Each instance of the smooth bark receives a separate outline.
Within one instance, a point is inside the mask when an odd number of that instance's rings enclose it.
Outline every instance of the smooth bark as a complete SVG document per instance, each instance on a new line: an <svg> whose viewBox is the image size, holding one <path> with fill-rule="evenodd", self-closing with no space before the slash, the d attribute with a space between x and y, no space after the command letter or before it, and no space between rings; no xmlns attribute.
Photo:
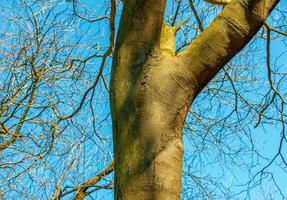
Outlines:
<svg viewBox="0 0 287 200"><path fill-rule="evenodd" d="M177 54L167 54L160 46L163 16L166 4L165 0L126 0L124 6L114 53L111 81L111 106L113 125L115 164L115 199L133 200L138 199L144 200L149 199L175 200L180 199L181 189L182 163L183 154L182 129L186 115L193 100L205 85L216 75L219 70L247 44L260 28L268 15L279 0L235 0L227 5L211 25L195 40L184 51Z"/></svg>

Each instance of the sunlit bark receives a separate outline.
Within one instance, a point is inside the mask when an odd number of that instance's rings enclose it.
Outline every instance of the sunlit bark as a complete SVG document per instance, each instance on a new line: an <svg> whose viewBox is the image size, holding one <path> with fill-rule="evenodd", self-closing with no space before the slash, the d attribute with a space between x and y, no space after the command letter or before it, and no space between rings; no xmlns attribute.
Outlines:
<svg viewBox="0 0 287 200"><path fill-rule="evenodd" d="M111 104L113 124L115 163L115 199L156 199L171 200L180 199L183 151L182 136L182 127L188 110L195 97L228 61L232 58L247 44L260 28L271 11L279 0L235 0L227 5L211 25L195 40L184 51L177 54L166 54L164 49L160 49L161 34L163 17L166 4L164 0L159 1L147 0L127 0L124 6L115 48L111 81Z"/></svg>

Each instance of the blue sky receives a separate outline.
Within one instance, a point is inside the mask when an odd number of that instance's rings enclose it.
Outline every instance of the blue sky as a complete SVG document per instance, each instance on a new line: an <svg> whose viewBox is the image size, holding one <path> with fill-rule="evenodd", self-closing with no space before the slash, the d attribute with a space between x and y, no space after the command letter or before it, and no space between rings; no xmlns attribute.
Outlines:
<svg viewBox="0 0 287 200"><path fill-rule="evenodd" d="M201 134L204 134L204 129L198 130L196 135L186 129L185 132L185 161L192 166L190 170L186 164L184 170L198 175L209 176L214 176L217 183L226 186L232 183L236 185L245 183L248 179L248 166L242 164L244 161L250 164L251 158L249 153L243 151L242 155L246 154L243 160L235 159L234 162L239 163L238 167L232 168L231 159L224 160L224 157L220 158L220 151L212 146L212 141L207 142L205 152L198 155L203 157L194 157L194 161L190 164L190 157L195 153L193 142L201 141ZM228 130L228 127L225 131L226 135L226 142L235 147L235 149L247 141L244 132L248 130L253 139L258 146L258 148L263 155L270 158L276 154L280 138L280 125L267 124L254 129L253 127L256 120L250 116L241 131L237 128ZM264 81L262 88L245 87L250 91L260 89L264 92L268 85L266 81L265 52L265 42L257 39L255 45L258 52L254 57L246 57L239 55L231 62L231 66L237 66L236 63L240 63L238 66L238 73L246 74L246 79L255 74ZM111 128L107 94L102 83L100 87L95 90L96 97L93 102L95 110L99 116L96 122L103 122L96 127L109 140L100 147L111 151L112 146L111 141ZM93 150L94 155L87 161L85 161L85 152L81 156L81 160L77 169L83 177L83 180L93 175L96 171L100 171L112 159L112 155L102 155L100 148L96 147L92 140L85 143L85 148L89 150ZM108 45L108 39L107 20L91 25L85 22L74 30L80 31L78 32L91 28L86 37L93 35L92 39L86 38L84 41L86 45L95 45L100 44L103 48ZM286 66L287 60L286 54L277 59L276 58L287 50L286 45L286 40L278 39L272 40L272 63L274 67L280 67L281 72L287 70ZM268 170L273 172L276 179L283 190L284 194L287 195L286 182L287 178L286 174L281 171L277 167L272 165ZM209 103L201 103L198 97L198 101L194 103L192 109L203 113L207 110L212 110L205 115L215 116L218 109L210 108ZM81 2L89 8L96 4L96 14L101 15L105 14L105 6L108 5L108 1L101 3L103 1L90 1L86 0ZM212 10L208 16L203 15L205 27L215 15L220 9L213 9L209 4L200 2L201 8ZM60 166L68 162L69 158L50 158L46 161L53 166ZM102 191L95 193L94 199L112 199L112 191L101 190ZM212 103L218 106L222 113L227 114L233 106L220 108L220 103L225 106L228 106L228 101L223 102L219 102L220 98L214 99ZM263 199L261 187L257 187L252 191L250 199ZM100 59L96 58L88 67L87 71L95 73L98 69ZM186 39L190 41L196 33L191 29L187 34L189 38L185 38L183 32L179 32L178 43ZM86 123L85 112L89 112L88 103L79 116L78 123ZM104 73L109 83L109 73L111 60L109 60ZM256 101L256 92L252 92L245 97L251 101ZM184 187L190 192L192 191L193 182L186 178L188 184ZM267 181L263 191L272 191L273 185ZM65 83L59 84L66 87L76 87L68 79ZM179 16L179 21L191 16L190 11ZM255 167L252 172L254 174L265 165L264 161L260 161L261 166ZM232 187L232 191L236 193L241 191L244 187ZM7 6L12 1L0 0L0 5ZM84 51L79 50L78 54L91 55L92 51ZM281 0L280 6L286 9L287 1ZM63 112L69 113L73 106L63 108ZM199 158L207 165L195 165ZM211 133L217 138L218 125ZM246 82L239 80L235 85L239 87ZM236 114L227 123L232 124L236 119ZM173 3L168 4L167 10L171 10L175 4ZM214 192L218 192L218 188L211 185L210 187ZM210 162L221 159L221 163L209 164ZM71 177L65 184L74 184ZM276 193L273 199L281 199L280 195ZM1 16L10 15L7 9ZM24 184L30 185L29 179L25 179ZM231 137L232 131L236 131L236 137ZM88 163L87 168L82 167L81 163ZM42 175L49 179L50 174L43 173ZM79 96L75 96L75 106L79 98ZM192 18L188 24L191 25L195 22ZM225 88L230 89L230 85L226 82ZM198 125L193 119L189 123ZM253 49L252 44L245 51ZM120 12L118 12L117 19L117 24L119 20ZM85 88L91 83L85 84L81 82ZM226 172L223 177L220 176L222 171ZM78 138L76 130L73 137ZM242 199L245 193L236 199ZM5 28L9 28L10 25L4 24ZM203 93L202 97L208 96L207 93ZM247 68L243 65L251 63ZM73 132L72 126L68 131ZM225 161L228 161L227 165L224 167ZM233 95L227 98L234 99ZM60 159L66 159L64 163ZM240 105L244 108L244 103ZM280 25L281 21L276 22ZM202 108L196 107L202 105ZM75 39L78 34L74 35ZM193 131L195 127L191 127ZM59 143L59 146L64 144ZM209 186L207 181L206 186ZM68 195L66 199L70 198ZM243 143L240 139L244 140ZM79 90L79 93L83 91ZM287 153L285 148L285 154Z"/></svg>

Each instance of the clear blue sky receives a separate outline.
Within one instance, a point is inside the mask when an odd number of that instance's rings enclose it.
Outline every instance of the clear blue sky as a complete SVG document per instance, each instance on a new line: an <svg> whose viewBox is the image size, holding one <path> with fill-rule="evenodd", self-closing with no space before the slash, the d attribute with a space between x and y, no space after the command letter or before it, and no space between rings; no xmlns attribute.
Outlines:
<svg viewBox="0 0 287 200"><path fill-rule="evenodd" d="M206 163L219 160L218 156L220 152L216 150L214 152L212 146L206 146L206 150L202 157L196 157L190 170L186 165L184 169L185 172L189 171L199 176L212 176L217 177L217 184L221 184L226 187L232 183L236 185L247 183L249 177L247 171L248 167L244 166L235 168L228 169L229 165L224 166L225 161L222 157L221 163L211 165ZM256 120L255 119L248 125L249 132L252 136L258 148L263 155L270 158L275 155L278 149L280 138L280 126L278 126L267 124L263 127L253 128ZM287 54L285 54L276 60L275 59L284 52L287 51L286 43L279 39L272 40L272 64L277 66L281 66L281 71L287 72ZM260 67L261 78L266 78L266 69L264 65L264 54L265 42L258 42L257 45L260 50L260 54L258 54L254 57L249 58L254 64L254 68L248 73L253 74L259 73L259 69L255 67ZM273 165L267 170L273 173L278 185L280 185L285 195L287 195L286 181L287 177L285 172ZM196 138L186 131L184 139L185 147L185 157L186 162L190 162L190 155L194 154L194 140L200 141L199 137ZM105 28L101 28L106 24L100 24L93 27L99 36L99 40L103 46L108 44L108 30ZM108 200L112 199L113 195L111 191L102 190L99 192L95 193L94 198ZM94 171L99 171L104 166L94 166L91 162L89 170L82 173L84 178L91 177L94 173ZM100 121L106 117L103 113L109 113L108 102L96 105L96 110L100 110L102 115L99 120ZM264 195L260 187L256 187L252 192L249 199L255 199L262 200ZM110 137L111 129L110 125L106 126L99 125L99 129L107 136ZM271 181L266 181L264 184L266 194L274 189ZM236 146L242 145L239 137L232 137L238 139L238 142L234 139L226 140ZM252 173L255 174L257 169L258 171L266 164L262 161L260 161L261 165L252 169ZM185 187L190 193L193 185L189 181L191 180L186 178L187 182L182 183L189 183ZM245 161L249 164L252 159L247 151L243 161ZM241 187L232 187L231 190L235 193L239 192L245 187ZM6 6L13 1L0 0L0 5ZM244 62L248 63L250 61L240 60L240 56L234 60L234 63L241 62L242 66ZM286 9L287 5L286 0L281 0L280 6ZM86 148L89 149L93 149L95 145L91 142L88 142ZM269 199L282 199L280 195L277 192L274 197ZM99 13L104 13L105 11L103 7L98 7L97 9ZM207 165L194 164L194 163L194 162L200 160ZM90 1L86 0L82 2L88 6L93 3ZM199 106L202 102L195 102L193 109L198 110L195 106ZM106 77L108 77L110 68L107 66L105 73ZM103 163L106 165L111 157L107 157ZM111 149L112 144L106 144L105 148ZM243 199L243 195L245 197L246 193L243 193L242 196L232 199ZM210 186L215 192L219 189L213 186ZM168 10L172 8L173 4L172 3L168 5ZM191 14L188 13L180 17L184 18ZM253 93L249 99L253 99L256 98ZM225 175L220 177L222 170L224 170ZM1 17L10 14L8 13L2 13ZM234 134L244 135L244 132L236 133ZM96 96L100 94L100 90L97 90ZM101 157L97 155L94 158L95 160ZM233 161L239 163L243 160L236 160ZM97 1L92 4L96 4L103 1ZM29 185L29 181L26 180L25 184ZM87 25L83 25L83 29L87 28ZM207 104L202 107L209 107L208 102ZM117 23L118 22L120 13L118 13ZM98 66L97 66L92 70L96 71ZM227 130L227 133L232 132L232 130ZM268 88L268 82L264 87ZM231 162L230 157L226 161ZM72 197L66 196L68 197L63 199L69 199ZM110 120L110 116L108 116L108 122ZM212 109L212 112L216 112L217 111ZM204 6L208 6L208 4L203 4ZM84 116L85 112L80 114ZM226 112L230 111L229 107ZM213 115L213 113L207 113L208 114ZM53 162L52 158L49 162ZM285 154L287 153L284 147ZM208 188L208 183L205 184ZM220 198L225 200L225 197ZM206 143L207 145L212 143ZM81 168L80 170L86 170ZM108 66L110 65L110 60Z"/></svg>

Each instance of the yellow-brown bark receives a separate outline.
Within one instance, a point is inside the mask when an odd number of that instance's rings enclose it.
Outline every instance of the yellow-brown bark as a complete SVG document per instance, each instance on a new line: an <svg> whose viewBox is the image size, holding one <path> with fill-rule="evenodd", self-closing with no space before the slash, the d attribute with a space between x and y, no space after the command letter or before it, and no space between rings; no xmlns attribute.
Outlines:
<svg viewBox="0 0 287 200"><path fill-rule="evenodd" d="M193 100L203 87L215 76L217 72L249 42L259 29L270 12L279 1L277 0L236 0L227 5L211 25L182 52L176 54L172 51L174 42L168 38L168 51L163 52L161 36L163 16L166 4L164 0L157 1L149 0L130 0L125 2L114 54L110 89L111 93L111 107L113 123L113 127L115 162L115 199L132 200L136 199L147 200L173 200L180 199L183 150L182 139L182 127L187 112Z"/></svg>

